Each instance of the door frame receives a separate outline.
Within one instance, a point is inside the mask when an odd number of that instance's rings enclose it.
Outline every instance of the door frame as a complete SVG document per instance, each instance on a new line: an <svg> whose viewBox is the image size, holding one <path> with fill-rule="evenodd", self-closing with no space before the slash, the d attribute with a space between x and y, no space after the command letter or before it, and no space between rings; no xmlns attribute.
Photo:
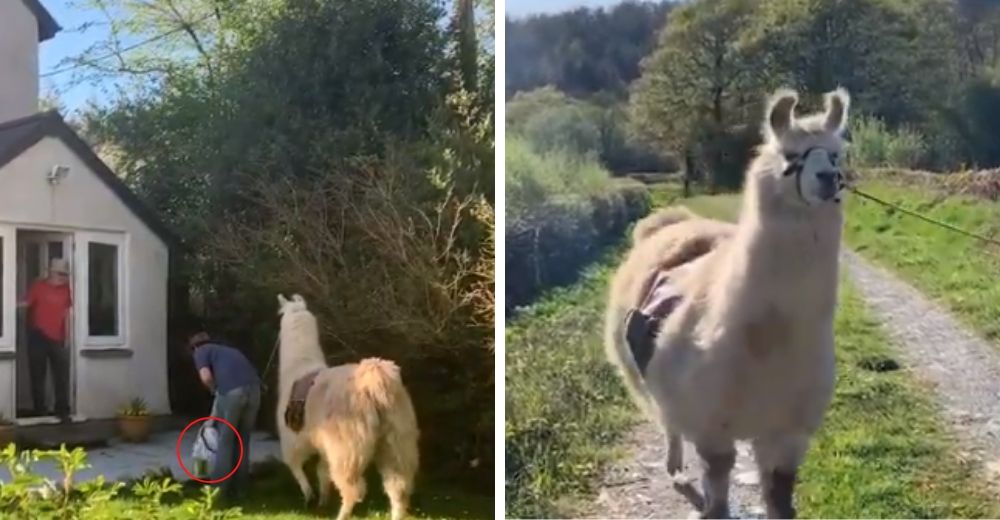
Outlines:
<svg viewBox="0 0 1000 520"><path fill-rule="evenodd" d="M20 235L21 240L17 241L14 277L17 287L13 295L24 294L35 280L22 279L20 270L27 267L27 258L22 258L18 253L26 251L30 244L36 243L40 246L38 262L39 275L46 275L52 257L49 250L51 242L60 242L62 246L62 256L69 264L70 287L73 300L70 319L67 325L67 337L69 344L68 360L69 364L68 397L71 416L76 414L77 406L77 355L79 347L75 330L79 305L77 300L78 280L78 272L75 251L77 231L58 229L42 226L21 225L15 227L15 235ZM27 310L18 310L16 318L16 332L19 340L22 327L26 331ZM15 415L19 403L18 394L17 360L15 356L13 398ZM15 355L18 346L15 340Z"/></svg>

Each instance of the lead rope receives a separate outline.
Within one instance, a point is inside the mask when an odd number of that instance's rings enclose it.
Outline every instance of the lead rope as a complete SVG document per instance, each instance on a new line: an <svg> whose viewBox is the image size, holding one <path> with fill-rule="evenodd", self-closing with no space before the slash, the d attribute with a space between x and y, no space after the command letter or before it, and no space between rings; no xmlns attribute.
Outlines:
<svg viewBox="0 0 1000 520"><path fill-rule="evenodd" d="M861 197L881 205L888 207L905 214L915 217L924 221L963 235L972 238L994 245L1000 246L1000 241L992 238L969 231L963 229L942 221L934 219L890 202L884 200L860 190L854 186L842 181L842 186L849 191Z"/></svg>
<svg viewBox="0 0 1000 520"><path fill-rule="evenodd" d="M267 380L267 376L272 364L274 357L277 352L280 342L280 335L276 338L275 343L268 361L262 374L261 383L265 394L268 389Z"/></svg>

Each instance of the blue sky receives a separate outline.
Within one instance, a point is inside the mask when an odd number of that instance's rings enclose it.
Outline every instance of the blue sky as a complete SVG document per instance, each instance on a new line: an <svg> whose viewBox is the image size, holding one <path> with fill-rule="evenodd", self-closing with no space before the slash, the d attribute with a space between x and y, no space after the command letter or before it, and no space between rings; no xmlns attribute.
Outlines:
<svg viewBox="0 0 1000 520"><path fill-rule="evenodd" d="M605 7L614 5L622 2L624 0L507 0L505 9L506 15L512 18L522 17L526 15L535 14L552 13L570 10L579 7Z"/></svg>
<svg viewBox="0 0 1000 520"><path fill-rule="evenodd" d="M101 22L100 18L92 12L71 7L66 0L41 0L45 6L63 29L54 38L42 43L40 49L40 73L44 74L58 68L58 64L64 59L78 54L95 42L107 37L107 29L101 25L91 26L85 32L78 29L87 22ZM40 86L43 93L58 89L61 101L67 113L81 107L90 99L100 102L107 101L109 97L107 91L111 84L107 83L96 85L82 84L70 89L69 82L73 74L68 72L50 77L42 78Z"/></svg>
<svg viewBox="0 0 1000 520"><path fill-rule="evenodd" d="M109 30L103 24L102 15L94 11L73 7L70 0L41 0L45 6L63 29L53 38L41 44L40 51L40 74L44 74L60 68L59 63L66 58L76 56L93 44L106 38ZM42 77L40 85L42 93L57 92L66 115L85 106L88 101L94 101L100 104L106 103L112 99L114 85L113 81L104 81L96 85L85 83L73 86L71 83L73 72L67 72L48 77ZM566 4L571 6L574 2L559 0L550 3ZM605 0L597 3L612 4L617 2ZM531 5L531 2L517 1L518 4ZM124 44L130 44L133 40L125 39ZM86 24L92 24L84 30L80 29Z"/></svg>

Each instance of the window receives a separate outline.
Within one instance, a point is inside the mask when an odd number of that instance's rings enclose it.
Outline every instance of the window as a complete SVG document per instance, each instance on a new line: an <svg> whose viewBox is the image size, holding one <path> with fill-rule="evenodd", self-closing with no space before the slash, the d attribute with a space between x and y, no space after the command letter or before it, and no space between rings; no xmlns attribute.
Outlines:
<svg viewBox="0 0 1000 520"><path fill-rule="evenodd" d="M60 258L64 258L63 243L60 241L50 241L48 244L48 260L45 265L47 269L53 259Z"/></svg>
<svg viewBox="0 0 1000 520"><path fill-rule="evenodd" d="M4 275L4 251L5 245L3 236L0 236L0 338L4 337L5 308L3 295L5 294Z"/></svg>
<svg viewBox="0 0 1000 520"><path fill-rule="evenodd" d="M88 245L88 289L87 294L88 324L88 335L92 337L111 336L120 336L120 330L120 286L119 245L91 242Z"/></svg>
<svg viewBox="0 0 1000 520"><path fill-rule="evenodd" d="M15 232L13 227L0 223L0 349L6 350L14 348L13 341L16 329L16 292L13 288L16 286L15 277L16 256L15 249Z"/></svg>

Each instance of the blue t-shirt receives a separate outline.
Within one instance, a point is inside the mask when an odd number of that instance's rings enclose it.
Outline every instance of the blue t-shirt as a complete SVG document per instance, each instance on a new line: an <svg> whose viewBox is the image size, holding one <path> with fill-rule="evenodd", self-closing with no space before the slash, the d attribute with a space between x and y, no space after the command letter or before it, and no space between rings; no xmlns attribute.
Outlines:
<svg viewBox="0 0 1000 520"><path fill-rule="evenodd" d="M214 377L217 393L226 393L234 389L246 386L259 384L260 380L255 369L248 359L239 351L231 347L213 343L205 343L194 350L194 363L199 370L206 367L210 369Z"/></svg>

